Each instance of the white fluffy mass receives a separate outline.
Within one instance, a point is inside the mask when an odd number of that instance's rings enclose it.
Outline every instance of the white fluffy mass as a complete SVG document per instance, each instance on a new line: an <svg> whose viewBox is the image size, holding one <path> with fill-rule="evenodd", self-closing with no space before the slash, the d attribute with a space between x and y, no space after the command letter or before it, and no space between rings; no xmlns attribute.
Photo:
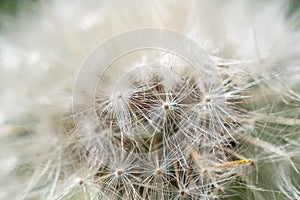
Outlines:
<svg viewBox="0 0 300 200"><path fill-rule="evenodd" d="M14 18L4 13L0 16L0 199L36 200L111 199L250 199L268 200L273 199L300 199L300 12L291 10L291 1L222 0L86 0L53 0L47 1L39 0L26 3ZM169 42L175 49L151 48L136 48L121 55L113 56L127 47L148 42L151 33L156 34L158 47L172 37L186 38L186 46L182 46L182 41L176 40ZM176 53L183 49L201 63L196 66L188 59ZM132 33L146 33L133 40L113 40ZM109 65L101 65L106 57L113 57ZM197 44L199 48L188 49L190 44ZM104 45L108 50L98 54Z"/></svg>

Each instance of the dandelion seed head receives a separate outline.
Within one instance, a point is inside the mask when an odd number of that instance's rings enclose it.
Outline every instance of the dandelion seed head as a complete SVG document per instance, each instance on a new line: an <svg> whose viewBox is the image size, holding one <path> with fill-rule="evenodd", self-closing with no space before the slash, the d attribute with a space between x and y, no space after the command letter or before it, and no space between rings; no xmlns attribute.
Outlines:
<svg viewBox="0 0 300 200"><path fill-rule="evenodd" d="M1 100L0 122L9 134L3 134L3 152L16 148L9 156L1 154L2 171L9 174L10 181L16 182L16 190L25 189L18 199L203 199L207 200L231 197L257 199L292 199L300 196L296 178L299 173L299 113L299 52L299 31L292 18L297 16L292 14L287 18L286 7L277 1L256 3L244 2L168 1L138 2L134 0L106 2L87 1L84 5L78 1L71 2L54 0L50 2L38 2L28 16L20 13L17 26L8 24L12 20L1 19L0 42L4 48L0 53L0 89L5 88ZM12 189L5 187L8 191L2 198L14 197ZM1 85L10 85L8 89Z"/></svg>

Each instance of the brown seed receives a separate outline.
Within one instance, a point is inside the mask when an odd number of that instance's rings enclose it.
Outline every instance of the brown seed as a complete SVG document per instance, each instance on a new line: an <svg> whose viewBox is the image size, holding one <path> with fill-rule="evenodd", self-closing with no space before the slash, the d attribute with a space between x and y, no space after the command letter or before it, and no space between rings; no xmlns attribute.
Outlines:
<svg viewBox="0 0 300 200"><path fill-rule="evenodd" d="M210 96L206 96L204 99L205 102L207 103L212 101L212 100Z"/></svg>
<svg viewBox="0 0 300 200"><path fill-rule="evenodd" d="M180 190L180 195L183 196L185 195L185 191L184 190Z"/></svg>
<svg viewBox="0 0 300 200"><path fill-rule="evenodd" d="M156 172L157 176L158 175L162 174L162 170L161 169L157 169Z"/></svg>
<svg viewBox="0 0 300 200"><path fill-rule="evenodd" d="M170 108L168 104L164 104L163 107L164 110L169 110L169 108Z"/></svg>
<svg viewBox="0 0 300 200"><path fill-rule="evenodd" d="M123 171L118 169L117 171L116 169L116 174L119 176L123 174Z"/></svg>

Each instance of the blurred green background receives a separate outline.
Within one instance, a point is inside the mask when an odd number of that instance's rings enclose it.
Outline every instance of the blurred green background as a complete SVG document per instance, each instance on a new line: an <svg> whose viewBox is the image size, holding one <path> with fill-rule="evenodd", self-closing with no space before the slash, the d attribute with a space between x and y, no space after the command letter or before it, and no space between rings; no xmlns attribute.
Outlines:
<svg viewBox="0 0 300 200"><path fill-rule="evenodd" d="M3 13L8 14L14 16L18 13L18 11L24 7L26 7L27 4L34 3L40 1L50 1L48 0L0 0L0 13ZM300 9L300 0L286 0L286 4L290 2L290 13L292 13ZM260 1L269 1L271 4L272 0L257 0ZM219 0L221 1L223 0Z"/></svg>
<svg viewBox="0 0 300 200"><path fill-rule="evenodd" d="M0 13L3 14L9 14L7 15L15 16L18 12L20 10L26 6L26 5L40 1L38 0L0 0Z"/></svg>

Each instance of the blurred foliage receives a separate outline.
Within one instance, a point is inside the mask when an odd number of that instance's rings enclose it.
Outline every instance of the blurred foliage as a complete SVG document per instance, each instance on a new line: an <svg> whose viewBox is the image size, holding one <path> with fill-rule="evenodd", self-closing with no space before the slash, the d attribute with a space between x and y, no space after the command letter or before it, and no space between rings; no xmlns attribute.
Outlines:
<svg viewBox="0 0 300 200"><path fill-rule="evenodd" d="M23 7L24 6L31 3L37 2L39 0L0 0L0 13L3 14L8 14L12 16L16 16L19 10L21 10Z"/></svg>
<svg viewBox="0 0 300 200"><path fill-rule="evenodd" d="M300 0L290 0L290 13L292 13L298 11L300 8Z"/></svg>

